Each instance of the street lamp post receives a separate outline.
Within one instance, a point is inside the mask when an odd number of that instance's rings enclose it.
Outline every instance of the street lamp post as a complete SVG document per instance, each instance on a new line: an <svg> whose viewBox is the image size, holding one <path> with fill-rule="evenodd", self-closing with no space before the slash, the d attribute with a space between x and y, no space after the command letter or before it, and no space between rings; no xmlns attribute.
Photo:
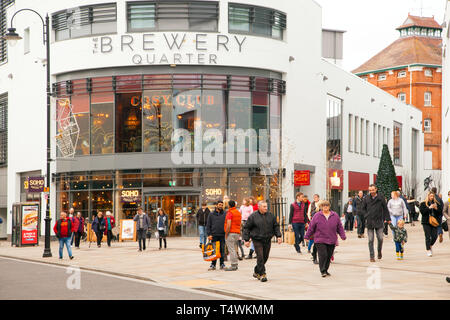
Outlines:
<svg viewBox="0 0 450 320"><path fill-rule="evenodd" d="M31 11L38 15L42 22L43 26L43 42L46 47L46 71L47 83L46 87L47 107L47 139L46 174L46 181L47 193L50 189L50 139L50 111L51 101L50 72L50 43L49 20L48 13L45 18L45 21L39 13L31 9L25 8L15 12L11 19L10 28L7 28L8 32L3 38L8 41L11 46L14 46L18 40L22 39L16 32L16 30L13 26L13 19L19 12L26 11ZM48 193L46 200L45 234L45 245L43 257L52 257L50 245L50 235L51 221L49 204L50 206L50 194Z"/></svg>

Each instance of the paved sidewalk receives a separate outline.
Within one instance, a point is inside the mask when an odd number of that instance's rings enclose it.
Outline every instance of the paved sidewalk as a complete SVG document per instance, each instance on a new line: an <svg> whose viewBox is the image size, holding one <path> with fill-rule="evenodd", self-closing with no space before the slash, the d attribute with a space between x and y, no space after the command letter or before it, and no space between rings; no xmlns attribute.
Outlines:
<svg viewBox="0 0 450 320"><path fill-rule="evenodd" d="M422 226L417 223L414 228L407 224L409 236L405 251L405 260L396 261L395 248L391 234L384 240L383 259L373 263L369 262L367 238L357 239L356 232L348 233L347 241L340 241L334 261L330 268L331 277L321 278L317 265L313 265L306 248L302 248L303 255L297 254L292 246L285 244L280 245L273 243L269 260L266 266L269 282L262 283L251 277L256 259L239 261L239 270L234 272L216 271L207 271L209 263L203 261L197 238L168 238L168 249L159 251L155 239L150 240L150 247L144 252L137 252L137 243L113 243L113 247L109 248L105 245L98 249L94 243L88 249L88 243L82 243L80 250L74 250L75 259L70 261L65 250L63 260L58 259L58 242L52 242L52 258L42 258L43 243L38 247L27 247L17 248L4 241L0 242L0 256L12 257L64 265L68 265L149 280L174 288L190 288L200 292L212 292L228 296L232 299L238 298L245 299L361 299L365 300L394 299L450 299L450 286L445 280L445 276L450 276L450 240L447 232L444 233L444 242L434 244L434 257L427 257Z"/></svg>

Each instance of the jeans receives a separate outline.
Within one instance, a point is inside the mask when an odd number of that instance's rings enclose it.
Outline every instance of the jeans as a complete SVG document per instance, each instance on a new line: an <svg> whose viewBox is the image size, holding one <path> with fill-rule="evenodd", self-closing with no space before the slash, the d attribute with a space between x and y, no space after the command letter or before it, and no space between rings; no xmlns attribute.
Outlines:
<svg viewBox="0 0 450 320"><path fill-rule="evenodd" d="M397 252L403 253L403 246L401 242L395 242L396 249L396 253Z"/></svg>
<svg viewBox="0 0 450 320"><path fill-rule="evenodd" d="M295 237L295 242L294 246L297 252L300 252L300 248L299 244L304 240L305 224L303 223L293 223L292 226L294 231Z"/></svg>
<svg viewBox="0 0 450 320"><path fill-rule="evenodd" d="M104 233L103 231L96 233L97 245L100 246L101 246L101 244Z"/></svg>
<svg viewBox="0 0 450 320"><path fill-rule="evenodd" d="M220 243L220 256L221 254L220 260L220 264L221 266L224 265L225 247L225 236L213 236L212 242L216 242L219 241ZM211 262L212 267L213 266L216 266L217 260L215 260Z"/></svg>
<svg viewBox="0 0 450 320"><path fill-rule="evenodd" d="M239 239L240 234L236 233L229 233L227 238L226 239L226 244L228 248L228 250L230 254L231 266L237 266L238 264L237 242Z"/></svg>
<svg viewBox="0 0 450 320"><path fill-rule="evenodd" d="M437 227L437 234L439 235L443 234L443 230L441 225Z"/></svg>
<svg viewBox="0 0 450 320"><path fill-rule="evenodd" d="M404 220L403 216L395 216L391 215L390 218L391 218L391 222L396 228L398 221L403 220ZM392 231L392 235L394 236L394 231Z"/></svg>
<svg viewBox="0 0 450 320"><path fill-rule="evenodd" d="M71 236L71 243L70 241L71 247L73 245L75 234L75 232L73 232Z"/></svg>
<svg viewBox="0 0 450 320"><path fill-rule="evenodd" d="M317 250L319 259L319 267L320 271L322 274L327 272L329 268L332 256L335 248L335 244L329 245L331 244L317 243L314 245L317 246Z"/></svg>
<svg viewBox="0 0 450 320"><path fill-rule="evenodd" d="M63 251L64 245L66 245L67 251L70 258L72 255L71 244L70 246L71 237L66 237L64 238L59 238L59 258L63 259Z"/></svg>
<svg viewBox="0 0 450 320"><path fill-rule="evenodd" d="M138 229L137 231L137 235L139 246L139 250L145 250L146 248L146 231L148 230L142 229Z"/></svg>
<svg viewBox="0 0 450 320"><path fill-rule="evenodd" d="M265 240L253 240L254 245L256 254L257 256L257 264L254 269L254 272L259 275L265 275L266 273L265 264L268 260L271 247L271 239L267 239Z"/></svg>
<svg viewBox="0 0 450 320"><path fill-rule="evenodd" d="M110 248L111 245L111 241L113 236L112 234L112 230L108 230L107 233L107 244Z"/></svg>
<svg viewBox="0 0 450 320"><path fill-rule="evenodd" d="M312 246L313 246L314 242L313 238L312 240L311 238L309 241L308 247L308 251L310 251Z"/></svg>
<svg viewBox="0 0 450 320"><path fill-rule="evenodd" d="M206 226L201 226L199 225L198 227L200 240L200 244L206 244L207 242L206 230Z"/></svg>
<svg viewBox="0 0 450 320"><path fill-rule="evenodd" d="M376 231L377 242L378 240L377 246L377 250L379 255L381 255L383 242L383 228L379 228L377 229L367 229L368 233L368 247L369 245L370 258L374 258L375 257L374 252L374 234Z"/></svg>
<svg viewBox="0 0 450 320"><path fill-rule="evenodd" d="M345 230L350 231L354 230L353 229L354 221L354 217L352 213L346 213L345 216Z"/></svg>
<svg viewBox="0 0 450 320"><path fill-rule="evenodd" d="M434 227L428 224L423 224L423 227L425 235L426 250L430 250L433 245L434 245L437 239L438 234L437 231L437 227Z"/></svg>
<svg viewBox="0 0 450 320"><path fill-rule="evenodd" d="M357 214L357 220L358 218L357 225L357 232L359 235L363 235L364 234L365 226L365 219L363 214Z"/></svg>

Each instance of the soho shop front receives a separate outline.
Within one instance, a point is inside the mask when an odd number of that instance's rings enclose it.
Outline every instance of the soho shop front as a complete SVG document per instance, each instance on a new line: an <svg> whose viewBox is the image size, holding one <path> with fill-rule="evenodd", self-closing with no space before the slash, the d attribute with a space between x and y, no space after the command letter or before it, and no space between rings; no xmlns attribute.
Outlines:
<svg viewBox="0 0 450 320"><path fill-rule="evenodd" d="M197 236L196 212L204 201L212 210L214 202L227 196L241 204L244 197L252 196L258 199L279 197L277 173L263 174L260 165L245 163L207 164L203 162L176 164L172 161L171 154L174 149L172 135L175 129L183 129L195 139L197 132L193 122L201 122L202 134L207 129L213 129L220 133L218 138L226 149L226 129L268 129L281 129L281 100L285 90L285 83L281 79L281 74L259 69L210 66L180 66L173 68L167 66L129 67L76 72L60 76L54 86L58 99L68 99L79 128L74 159L66 160L59 153L56 162L57 213L72 207L92 221L98 211L111 211L118 220L133 217L140 205L150 216L155 225L157 210L161 207L169 216L169 236ZM207 145L203 135L203 149Z"/></svg>

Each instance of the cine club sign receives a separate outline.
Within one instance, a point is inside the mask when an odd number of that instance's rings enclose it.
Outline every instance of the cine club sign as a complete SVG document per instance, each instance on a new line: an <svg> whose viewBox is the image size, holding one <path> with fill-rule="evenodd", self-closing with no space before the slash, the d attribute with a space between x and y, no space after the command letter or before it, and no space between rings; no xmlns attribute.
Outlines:
<svg viewBox="0 0 450 320"><path fill-rule="evenodd" d="M189 33L144 33L142 34L129 34L118 36L104 36L92 38L92 52L95 54L100 54L104 55L119 51L128 54L132 64L139 65L195 64L218 65L222 55L231 52L243 52L246 46L247 40L245 36L199 33L195 34Z"/></svg>

